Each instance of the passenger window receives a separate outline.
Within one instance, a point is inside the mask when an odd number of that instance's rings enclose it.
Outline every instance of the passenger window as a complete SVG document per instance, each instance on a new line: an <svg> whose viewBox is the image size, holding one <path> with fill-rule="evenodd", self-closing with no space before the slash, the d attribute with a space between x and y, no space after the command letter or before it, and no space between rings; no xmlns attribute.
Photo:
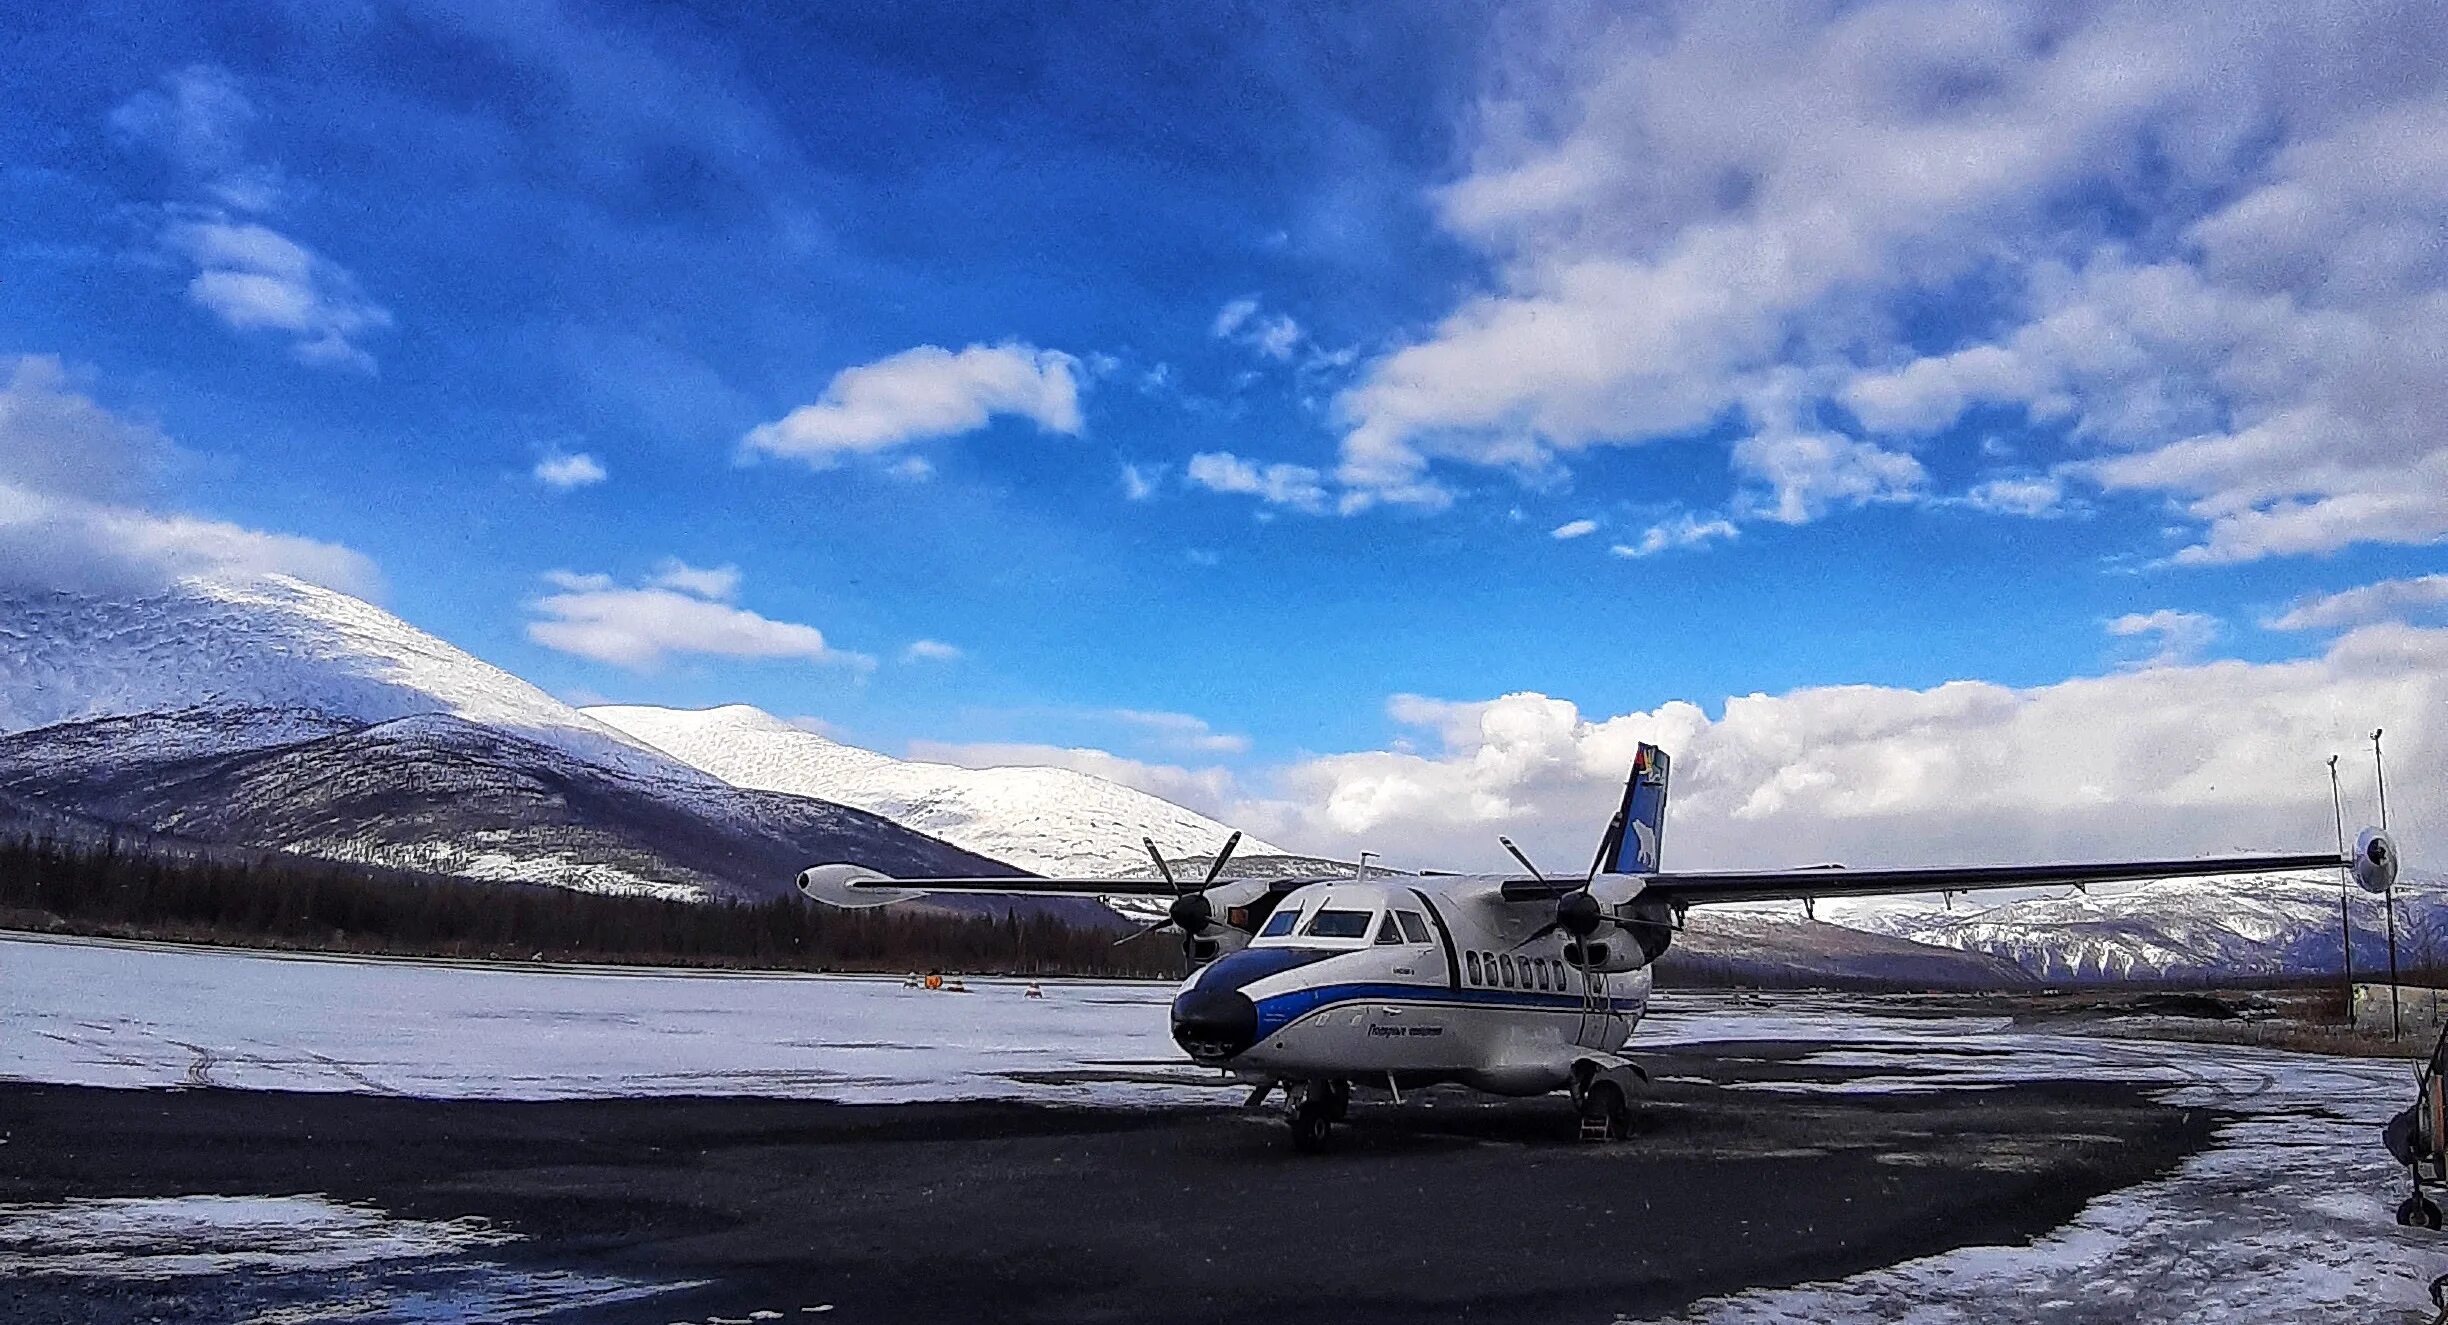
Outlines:
<svg viewBox="0 0 2448 1325"><path fill-rule="evenodd" d="M1404 938L1394 914L1389 912L1382 919L1375 941L1380 946L1397 946L1404 943Z"/></svg>
<svg viewBox="0 0 2448 1325"><path fill-rule="evenodd" d="M1507 988L1513 988L1516 984L1516 974L1514 960L1508 953L1499 957L1502 985Z"/></svg>
<svg viewBox="0 0 2448 1325"><path fill-rule="evenodd" d="M1535 959L1533 963L1536 986L1539 990L1544 991L1549 989L1549 974L1546 959Z"/></svg>
<svg viewBox="0 0 2448 1325"><path fill-rule="evenodd" d="M1404 911L1398 913L1402 929L1407 939L1412 943L1425 944L1432 942L1432 935L1424 918L1417 913Z"/></svg>
<svg viewBox="0 0 2448 1325"><path fill-rule="evenodd" d="M1466 954L1467 976L1469 983L1476 985L1483 983L1481 971L1481 961L1479 952L1473 950Z"/></svg>
<svg viewBox="0 0 2448 1325"><path fill-rule="evenodd" d="M1291 934L1299 918L1299 909L1294 906L1275 911L1270 917L1260 932L1260 937L1271 937Z"/></svg>

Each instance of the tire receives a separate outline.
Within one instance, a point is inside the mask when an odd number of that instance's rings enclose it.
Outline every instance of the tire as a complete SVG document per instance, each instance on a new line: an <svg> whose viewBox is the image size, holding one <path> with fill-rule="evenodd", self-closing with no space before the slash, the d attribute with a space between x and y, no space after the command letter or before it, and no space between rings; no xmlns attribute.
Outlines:
<svg viewBox="0 0 2448 1325"><path fill-rule="evenodd" d="M1336 1081L1323 1091L1320 1103L1329 1122L1339 1123L1348 1119L1351 1094L1349 1082Z"/></svg>
<svg viewBox="0 0 2448 1325"><path fill-rule="evenodd" d="M2444 1225L2441 1208L2421 1193L2415 1193L2399 1205L2396 1215L2397 1222L2402 1226L2439 1230Z"/></svg>
<svg viewBox="0 0 2448 1325"><path fill-rule="evenodd" d="M1629 1125L1629 1106L1622 1087L1616 1081L1600 1079L1591 1082L1583 1093L1581 1116L1584 1121L1598 1123L1604 1140L1615 1141L1625 1138Z"/></svg>
<svg viewBox="0 0 2448 1325"><path fill-rule="evenodd" d="M1324 1109L1311 1105L1305 1104L1291 1114L1289 1121L1295 1150L1305 1154L1318 1153L1326 1149L1331 1136L1332 1120Z"/></svg>

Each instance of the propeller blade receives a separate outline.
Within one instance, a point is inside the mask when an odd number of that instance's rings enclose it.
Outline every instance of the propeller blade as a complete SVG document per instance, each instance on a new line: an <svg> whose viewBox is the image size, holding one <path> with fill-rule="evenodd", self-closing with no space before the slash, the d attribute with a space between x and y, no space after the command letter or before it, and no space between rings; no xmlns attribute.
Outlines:
<svg viewBox="0 0 2448 1325"><path fill-rule="evenodd" d="M1606 857L1609 845L1615 841L1623 829L1625 822L1624 810L1619 809L1612 818L1591 863L1584 885L1585 889L1593 883L1600 872Z"/></svg>
<svg viewBox="0 0 2448 1325"><path fill-rule="evenodd" d="M1143 837L1143 846L1154 864L1159 874L1167 884L1177 892L1181 889L1151 837Z"/></svg>
<svg viewBox="0 0 2448 1325"><path fill-rule="evenodd" d="M1242 838L1242 833L1236 830L1226 841L1208 870L1201 890L1214 884L1226 866Z"/></svg>
<svg viewBox="0 0 2448 1325"><path fill-rule="evenodd" d="M1111 946L1116 947L1173 926L1173 922L1169 918L1136 930L1115 941Z"/></svg>
<svg viewBox="0 0 2448 1325"><path fill-rule="evenodd" d="M1531 876L1542 883L1546 881L1544 875L1514 843L1509 837L1500 835L1499 842L1524 868Z"/></svg>
<svg viewBox="0 0 2448 1325"><path fill-rule="evenodd" d="M1535 930L1521 942L1514 945L1512 950L1517 951L1534 943L1563 928L1561 919L1551 921Z"/></svg>

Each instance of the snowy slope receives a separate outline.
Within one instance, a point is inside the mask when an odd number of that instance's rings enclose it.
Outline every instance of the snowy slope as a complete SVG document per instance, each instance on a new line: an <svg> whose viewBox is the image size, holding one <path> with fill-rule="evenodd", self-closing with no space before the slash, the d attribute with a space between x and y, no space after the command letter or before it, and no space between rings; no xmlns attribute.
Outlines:
<svg viewBox="0 0 2448 1325"><path fill-rule="evenodd" d="M813 796L873 812L953 844L1049 876L1102 876L1147 869L1141 838L1152 838L1167 857L1211 854L1231 832L1230 827L1149 794L1076 771L1042 767L975 769L898 759L827 739L744 704L700 711L610 705L583 710L586 715L739 786ZM1248 855L1281 854L1277 847L1245 837L1239 850Z"/></svg>
<svg viewBox="0 0 2448 1325"><path fill-rule="evenodd" d="M222 738L238 749L329 732L335 719L359 725L428 713L444 713L633 773L697 780L700 775L644 748L539 689L361 600L282 576L241 583L186 580L163 592L130 599L63 593L0 592L0 734L94 718L202 710L246 715L226 725Z"/></svg>
<svg viewBox="0 0 2448 1325"><path fill-rule="evenodd" d="M2126 890L2020 900L1985 908L1901 911L1848 917L1844 923L1873 932L2002 957L2043 979L2072 981L2326 972L2341 966L2340 882L2333 871L2325 875L2223 876L2155 882ZM2398 888L2400 956L2448 960L2448 900L2435 877L2408 875ZM2386 960L2386 915L2379 898L2350 889L2356 968L2375 970Z"/></svg>

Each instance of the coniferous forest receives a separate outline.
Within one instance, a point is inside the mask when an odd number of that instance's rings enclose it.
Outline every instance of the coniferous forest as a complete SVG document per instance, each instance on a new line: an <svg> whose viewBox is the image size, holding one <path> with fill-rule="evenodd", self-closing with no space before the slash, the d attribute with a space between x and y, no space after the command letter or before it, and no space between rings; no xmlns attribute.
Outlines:
<svg viewBox="0 0 2448 1325"><path fill-rule="evenodd" d="M842 912L788 897L763 903L689 902L591 893L544 885L485 882L365 868L282 855L214 858L123 846L22 837L0 843L0 928L345 953L825 971L945 970L953 972L1170 978L1181 974L1179 949L1159 937L1115 946L1115 931L1084 928L1042 916L988 917L900 907Z"/></svg>

